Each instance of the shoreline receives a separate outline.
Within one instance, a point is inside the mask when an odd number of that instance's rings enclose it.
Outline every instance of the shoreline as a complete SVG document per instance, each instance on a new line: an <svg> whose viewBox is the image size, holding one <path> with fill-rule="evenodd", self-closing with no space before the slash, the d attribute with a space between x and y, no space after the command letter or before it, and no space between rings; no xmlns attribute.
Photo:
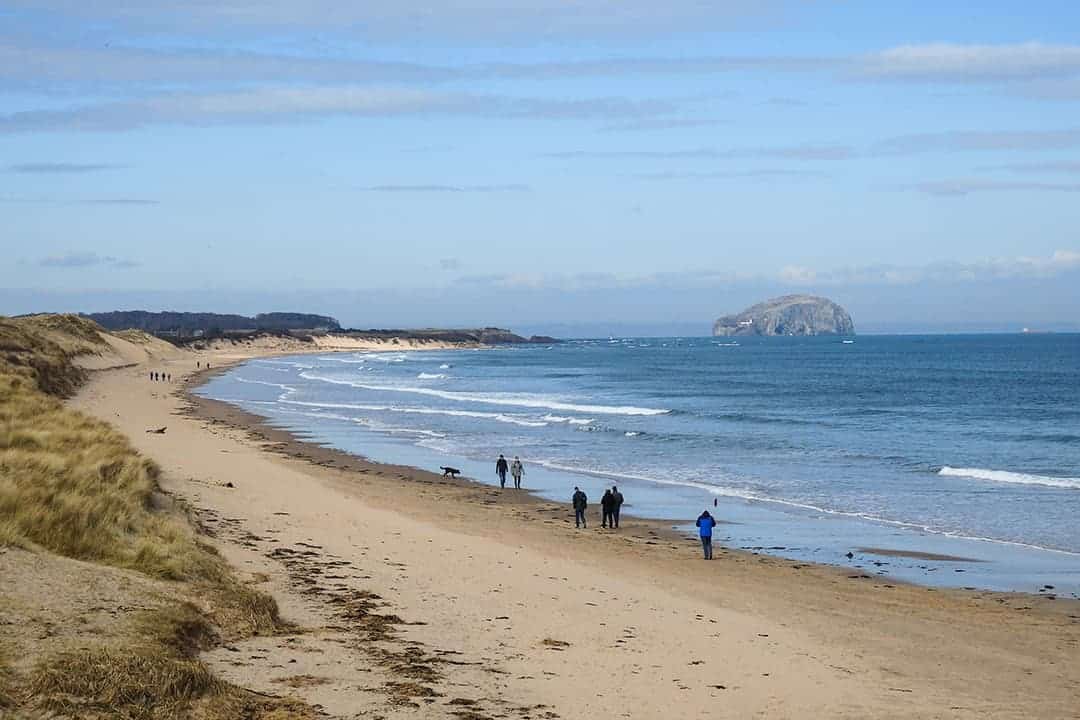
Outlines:
<svg viewBox="0 0 1080 720"><path fill-rule="evenodd" d="M370 473L380 475L407 475L409 480L454 489L465 499L485 496L494 489L506 494L503 500L516 506L540 508L549 512L563 511L569 519L574 516L568 505L543 498L528 488L503 490L467 477L447 478L437 472L414 466L376 461L362 455L312 442L291 431L274 426L267 417L246 410L226 401L196 395L193 391L247 360L238 360L231 363L199 372L185 378L182 385L182 396L187 406L184 411L197 420L224 425L245 433L265 451L304 461L318 467L332 468L351 473ZM698 548L697 538L674 528L673 521L624 513L623 517L632 517L635 526L670 540L687 542ZM592 502L589 509L592 521L599 508L598 503ZM718 526L731 521L718 520ZM826 564L814 563L824 567L835 568ZM727 548L732 552L744 551Z"/></svg>
<svg viewBox="0 0 1080 720"><path fill-rule="evenodd" d="M813 565L837 572L867 572L890 582L949 591L973 591L1045 597L1047 583L1063 584L1048 571L1045 577L1020 588L1000 584L995 587L993 573L977 580L971 572L980 567L1004 562L1008 556L971 556L960 547L953 551L940 545L954 539L986 547L989 554L1004 552L997 547L1071 555L1076 553L987 538L963 537L928 531L920 547L882 545L880 538L854 536L828 560L815 559L812 552L781 554L769 552L788 548L772 546L791 545L791 539L783 537L724 545L728 551L756 556L763 555L785 562ZM317 464L328 464L361 472L379 470L425 476L424 482L442 481L441 475L413 464L375 460L358 452L327 447L274 425L271 419L233 404L196 395L194 391L233 366L255 358L241 358L230 364L191 377L185 384L185 395L195 408L204 408L206 416L218 419L226 416L233 426L251 431L254 436L288 444L290 455L306 457ZM623 515L651 531L662 532L666 538L698 544L696 535L685 527L692 524L691 516L677 519L639 514L632 508L623 510ZM541 495L545 490L525 487L526 501L543 505L549 509L568 508L569 504ZM785 502L762 500L748 505L755 514L780 512L771 507ZM478 493L498 486L463 477L456 482ZM718 525L736 526L759 519L753 516L736 519L718 519ZM1079 600L1074 586L1069 583L1055 598ZM746 510L725 500L720 508L746 516ZM593 497L589 510L589 520L599 522L598 504ZM856 558L842 557L843 548L858 554ZM943 566L927 567L919 562L947 563ZM878 533L887 527L868 521ZM959 563L972 564L974 568L956 569Z"/></svg>
<svg viewBox="0 0 1080 720"><path fill-rule="evenodd" d="M1080 699L1080 677L1074 661L1080 642L1080 603L1032 595L928 588L841 568L718 548L715 562L702 562L697 542L671 530L669 521L654 526L635 518L617 532L575 531L567 505L401 466L383 465L318 446L273 428L247 425L256 417L230 405L188 394L201 380L249 357L211 353L212 369L196 375L194 355L179 352L162 362L180 382L165 387L145 380L145 365L96 373L71 404L115 424L143 454L161 464L163 489L187 503L222 555L276 597L285 616L307 629L290 638L259 638L206 654L205 660L229 680L264 693L281 693L284 674L298 673L288 692L323 706L331 716L350 717L363 709L388 717L454 717L466 705L479 717L512 716L585 718L617 708L626 717L692 716L706 708L722 717L986 717L1071 717ZM381 621L393 630L372 640L371 616L358 626L341 615L344 591L377 599ZM431 658L431 673L402 677L405 658ZM144 429L168 424L167 434L146 434Z"/></svg>

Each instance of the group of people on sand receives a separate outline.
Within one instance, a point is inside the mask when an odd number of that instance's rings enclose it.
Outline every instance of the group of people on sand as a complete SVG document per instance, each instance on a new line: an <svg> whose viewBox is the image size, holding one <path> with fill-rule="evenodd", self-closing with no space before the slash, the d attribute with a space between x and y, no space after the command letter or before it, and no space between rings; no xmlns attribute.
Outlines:
<svg viewBox="0 0 1080 720"><path fill-rule="evenodd" d="M615 485L610 488L605 490L600 502L603 528L618 529L621 510L625 498ZM575 527L582 528L587 528L586 511L588 503L587 494L575 485L572 500L572 504L575 514Z"/></svg>
<svg viewBox="0 0 1080 720"><path fill-rule="evenodd" d="M508 463L504 455L500 454L496 464L496 474L498 477L502 488L506 488L506 479L508 472L512 477L515 489L521 489L521 484L524 473L524 467L517 455L512 462Z"/></svg>
<svg viewBox="0 0 1080 720"><path fill-rule="evenodd" d="M171 374L162 372L155 371L151 371L149 374L151 381L158 382L171 382Z"/></svg>
<svg viewBox="0 0 1080 720"><path fill-rule="evenodd" d="M600 501L602 522L602 528L619 529L621 508L625 498L616 485L606 489ZM520 489L524 470L523 464L516 455L512 462L508 462L504 455L500 454L496 462L496 474L499 479L501 488L505 488L507 475L511 475L516 489ZM695 523L702 546L704 559L709 560L713 559L712 540L713 529L717 524L716 519L706 510L697 519ZM580 487L575 486L571 501L574 512L576 528L587 528L587 517L588 497Z"/></svg>

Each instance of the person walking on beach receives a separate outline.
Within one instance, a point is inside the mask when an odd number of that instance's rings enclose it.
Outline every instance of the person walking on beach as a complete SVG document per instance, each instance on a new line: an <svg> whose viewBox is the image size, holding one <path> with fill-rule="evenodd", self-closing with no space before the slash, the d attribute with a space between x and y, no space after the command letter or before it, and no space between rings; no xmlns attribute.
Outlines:
<svg viewBox="0 0 1080 720"><path fill-rule="evenodd" d="M496 463L496 473L499 478L501 487L505 489L506 477L508 470L508 464L504 456L501 453Z"/></svg>
<svg viewBox="0 0 1080 720"><path fill-rule="evenodd" d="M610 489L606 489L604 494L600 502L602 513L602 527L607 528L611 520L612 516L613 497Z"/></svg>
<svg viewBox="0 0 1080 720"><path fill-rule="evenodd" d="M524 468L519 458L516 455L514 460L510 466L510 473L514 482L515 489L521 489L521 484Z"/></svg>
<svg viewBox="0 0 1080 720"><path fill-rule="evenodd" d="M712 532L717 522L706 509L697 519L696 524L699 530L699 534L704 554L704 559L709 560L713 559L712 544Z"/></svg>
<svg viewBox="0 0 1080 720"><path fill-rule="evenodd" d="M572 504L575 514L575 528L583 527L587 528L586 516L587 500L587 496L579 487L575 486L572 498Z"/></svg>
<svg viewBox="0 0 1080 720"><path fill-rule="evenodd" d="M624 501L623 495L618 490L617 486L612 486L612 495L611 518L612 526L617 529L619 526L619 521L621 506Z"/></svg>

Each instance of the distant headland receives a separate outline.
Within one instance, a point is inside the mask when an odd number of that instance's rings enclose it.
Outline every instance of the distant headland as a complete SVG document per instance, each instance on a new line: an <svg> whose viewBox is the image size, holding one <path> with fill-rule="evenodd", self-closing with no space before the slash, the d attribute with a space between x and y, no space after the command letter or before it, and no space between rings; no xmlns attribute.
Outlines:
<svg viewBox="0 0 1080 720"><path fill-rule="evenodd" d="M851 316L841 306L826 298L808 295L789 295L771 299L752 306L737 314L721 317L713 325L713 336L805 336L828 335L855 335L855 330Z"/></svg>
<svg viewBox="0 0 1080 720"><path fill-rule="evenodd" d="M304 340L316 338L338 338L363 341L441 343L459 345L547 344L559 341L546 336L525 337L505 329L492 327L457 329L343 329L335 317L293 312L275 312L247 316L232 314L180 312L156 312L136 310L92 313L82 315L109 331L139 330L179 345L196 344L217 339L246 340L263 336L281 336Z"/></svg>

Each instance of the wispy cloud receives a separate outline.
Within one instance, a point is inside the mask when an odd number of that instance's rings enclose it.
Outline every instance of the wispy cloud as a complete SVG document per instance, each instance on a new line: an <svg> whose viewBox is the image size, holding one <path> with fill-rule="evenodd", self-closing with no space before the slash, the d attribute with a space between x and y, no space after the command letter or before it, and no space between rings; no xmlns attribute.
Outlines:
<svg viewBox="0 0 1080 720"><path fill-rule="evenodd" d="M235 33L287 28L364 37L431 37L478 42L514 39L540 41L589 35L654 35L679 30L712 31L738 27L748 21L773 23L786 7L796 4L791 0L670 0L660 5L650 0L528 0L508 2L486 2L474 0L445 0L434 4L425 0L369 0L354 3L329 0L191 0L179 6L150 0L99 0L90 4L72 0L10 0L9 5L69 18L89 17L134 29L186 29L212 33L225 26Z"/></svg>
<svg viewBox="0 0 1080 720"><path fill-rule="evenodd" d="M856 72L866 77L895 80L949 82L996 82L1061 77L1080 74L1080 45L1051 45L1034 42L1015 44L989 45L970 45L943 43L899 46L864 56L856 67Z"/></svg>
<svg viewBox="0 0 1080 720"><path fill-rule="evenodd" d="M438 92L403 87L381 88L343 86L310 88L271 87L224 93L160 95L141 100L99 104L60 110L24 111L0 115L0 133L55 131L125 131L158 124L203 125L256 122L278 122L328 116L385 117L436 113L500 118L581 119L660 115L672 112L675 108L669 101L603 97L580 99L554 99Z"/></svg>
<svg viewBox="0 0 1080 720"><path fill-rule="evenodd" d="M934 283L946 284L1010 278L1047 278L1080 270L1080 250L1059 250L1046 257L1030 257L994 258L965 262L938 262L919 265L878 265L846 267L822 270L798 265L787 265L771 273L744 273L727 270L707 269L632 275L609 273L589 273L567 274L530 272L468 276L460 279L461 283L520 290L552 290L566 292L625 289L650 290L727 287L733 284L778 285L802 288L818 288L848 286L883 286Z"/></svg>
<svg viewBox="0 0 1080 720"><path fill-rule="evenodd" d="M795 169L773 168L760 169L706 172L670 172L640 173L634 176L639 179L653 181L685 181L740 179L782 179L817 178L824 177L825 173L818 171Z"/></svg>
<svg viewBox="0 0 1080 720"><path fill-rule="evenodd" d="M1051 130L1009 131L955 131L914 134L894 137L879 142L875 148L879 153L894 154L908 154L930 152L995 151L1009 150L1024 151L1056 150L1080 147L1080 127Z"/></svg>
<svg viewBox="0 0 1080 720"><path fill-rule="evenodd" d="M107 197L105 198L96 198L84 201L89 204L106 205L131 206L150 206L159 205L160 201L153 199L133 197Z"/></svg>
<svg viewBox="0 0 1080 720"><path fill-rule="evenodd" d="M1016 163L984 166L978 169L986 171L1001 171L1026 174L1051 174L1058 173L1069 174L1080 173L1080 161L1048 161L1046 162L1038 162Z"/></svg>
<svg viewBox="0 0 1080 720"><path fill-rule="evenodd" d="M398 185L391 184L367 186L360 189L369 192L398 193L492 193L515 192L526 192L530 190L530 186L523 184L466 185L425 184L413 185Z"/></svg>
<svg viewBox="0 0 1080 720"><path fill-rule="evenodd" d="M23 163L8 165L7 170L14 173L29 174L83 174L115 169L124 167L120 165L60 162L38 162L36 163Z"/></svg>
<svg viewBox="0 0 1080 720"><path fill-rule="evenodd" d="M813 161L844 160L853 157L856 153L852 147L841 145L808 145L721 149L713 148L698 148L654 151L648 150L629 150L607 151L578 150L562 151L546 153L545 157L560 159L602 160L617 159L651 159L672 160L683 159L704 160L725 159L776 158Z"/></svg>
<svg viewBox="0 0 1080 720"><path fill-rule="evenodd" d="M925 181L904 186L904 188L942 197L961 197L976 193L993 192L1036 192L1071 193L1080 192L1080 183L1070 183L1003 181L973 178L975 179L957 179L934 181Z"/></svg>
<svg viewBox="0 0 1080 720"><path fill-rule="evenodd" d="M63 268L67 269L100 266L107 266L120 269L128 269L138 267L139 263L135 261L109 256L103 256L93 252L75 252L62 255L47 257L39 260L38 264L43 267L50 268Z"/></svg>
<svg viewBox="0 0 1080 720"><path fill-rule="evenodd" d="M0 202L4 203L21 204L83 205L101 205L124 206L153 206L161 203L157 200L148 198L128 197L63 197L47 195L0 195Z"/></svg>
<svg viewBox="0 0 1080 720"><path fill-rule="evenodd" d="M938 262L921 265L880 265L851 267L822 271L800 266L786 266L779 271L777 278L786 284L797 286L888 285L903 285L927 282L938 283L949 283L1011 278L1045 278L1080 270L1080 250L1058 250L1048 256L1042 257L1023 256L1006 258L992 258L969 262Z"/></svg>
<svg viewBox="0 0 1080 720"><path fill-rule="evenodd" d="M698 127L703 127L730 124L726 120L710 118L674 117L659 117L655 118L644 118L610 124L600 128L601 132L621 133L646 132L651 132L659 130L680 129Z"/></svg>

